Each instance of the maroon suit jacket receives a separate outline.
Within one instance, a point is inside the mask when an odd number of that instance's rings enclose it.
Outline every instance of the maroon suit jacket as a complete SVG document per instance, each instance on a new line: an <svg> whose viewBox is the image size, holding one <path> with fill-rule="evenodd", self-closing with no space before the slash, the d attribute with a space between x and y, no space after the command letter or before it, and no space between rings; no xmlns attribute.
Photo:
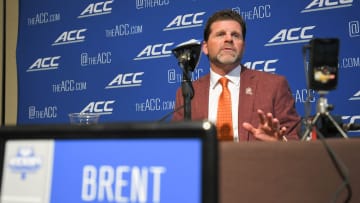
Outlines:
<svg viewBox="0 0 360 203"><path fill-rule="evenodd" d="M299 139L300 117L297 113L295 107L295 103L288 84L287 80L282 76L249 69L243 66L240 76L239 109L238 115L239 137L240 141L246 141L255 139L249 132L242 127L242 122L249 122L255 127L257 127L260 121L257 113L257 109L261 109L266 113L271 112L275 118L279 119L281 127L285 126L287 129L286 137L289 139ZM194 92L194 96L191 102L191 120L207 120L208 116L208 103L210 83L210 74L208 74L193 82ZM181 88L179 88L176 94L175 109L176 109L184 104ZM175 112L172 119L174 121L184 120L184 111L180 110ZM245 91L251 89L251 93Z"/></svg>

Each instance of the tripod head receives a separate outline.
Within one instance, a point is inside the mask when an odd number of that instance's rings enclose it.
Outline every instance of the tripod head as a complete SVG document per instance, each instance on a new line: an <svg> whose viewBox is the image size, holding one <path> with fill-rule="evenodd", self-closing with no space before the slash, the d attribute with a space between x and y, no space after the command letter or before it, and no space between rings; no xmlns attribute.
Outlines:
<svg viewBox="0 0 360 203"><path fill-rule="evenodd" d="M334 109L334 106L330 104L328 104L328 101L325 95L327 95L328 92L326 91L318 91L318 93L320 96L318 100L317 101L317 112L321 114L325 114Z"/></svg>

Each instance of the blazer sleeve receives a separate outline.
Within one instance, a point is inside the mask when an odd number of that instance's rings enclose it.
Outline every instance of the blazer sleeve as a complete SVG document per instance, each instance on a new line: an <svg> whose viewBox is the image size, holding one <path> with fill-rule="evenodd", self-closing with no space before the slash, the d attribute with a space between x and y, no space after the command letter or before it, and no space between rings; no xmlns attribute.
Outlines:
<svg viewBox="0 0 360 203"><path fill-rule="evenodd" d="M284 76L250 70L246 69L242 74L240 89L239 112L239 133L240 139L247 140L254 140L255 138L251 133L247 131L241 126L243 122L249 122L254 126L258 126L260 122L257 112L258 108L262 110L266 113L272 113L274 117L278 119L281 127L287 127L286 136L289 140L298 140L299 138L300 121L301 119L295 108L295 102L288 83ZM252 94L246 93L246 88L252 89Z"/></svg>
<svg viewBox="0 0 360 203"><path fill-rule="evenodd" d="M183 105L184 105L184 101L183 101L181 88L178 88L176 92L175 106L174 113L172 119L172 121L179 121L184 119L184 112L181 110Z"/></svg>
<svg viewBox="0 0 360 203"><path fill-rule="evenodd" d="M287 81L284 77L280 76L279 82L278 91L275 92L275 98L274 115L278 120L279 118L280 126L284 126L287 128L286 137L289 139L295 139L295 140L299 139L300 126L301 122L301 118L298 114L295 107L295 101L291 92L289 85Z"/></svg>

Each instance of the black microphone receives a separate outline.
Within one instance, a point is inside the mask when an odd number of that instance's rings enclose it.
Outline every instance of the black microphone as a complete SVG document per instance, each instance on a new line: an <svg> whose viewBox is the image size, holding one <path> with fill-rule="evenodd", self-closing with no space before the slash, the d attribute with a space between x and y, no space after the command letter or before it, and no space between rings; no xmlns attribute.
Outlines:
<svg viewBox="0 0 360 203"><path fill-rule="evenodd" d="M186 69L183 71L189 71L193 72L197 65L198 65L201 54L201 42L198 40L192 39L175 46L177 47L172 50L173 55L178 59L178 62L181 68Z"/></svg>
<svg viewBox="0 0 360 203"><path fill-rule="evenodd" d="M360 124L352 123L346 123L348 124L343 124L342 126L343 130L348 131L355 131L360 130Z"/></svg>

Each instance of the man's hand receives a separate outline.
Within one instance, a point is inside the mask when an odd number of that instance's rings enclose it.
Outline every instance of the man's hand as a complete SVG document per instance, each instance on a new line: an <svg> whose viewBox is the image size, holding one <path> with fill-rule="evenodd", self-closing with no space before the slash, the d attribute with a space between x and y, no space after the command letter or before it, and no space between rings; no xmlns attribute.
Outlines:
<svg viewBox="0 0 360 203"><path fill-rule="evenodd" d="M259 116L260 122L257 128L256 128L249 123L245 122L243 123L243 127L251 133L256 139L264 141L286 141L286 139L284 136L286 131L286 127L284 127L280 128L280 124L278 119L274 118L272 114L270 113L265 114L262 110L258 110L257 112Z"/></svg>

